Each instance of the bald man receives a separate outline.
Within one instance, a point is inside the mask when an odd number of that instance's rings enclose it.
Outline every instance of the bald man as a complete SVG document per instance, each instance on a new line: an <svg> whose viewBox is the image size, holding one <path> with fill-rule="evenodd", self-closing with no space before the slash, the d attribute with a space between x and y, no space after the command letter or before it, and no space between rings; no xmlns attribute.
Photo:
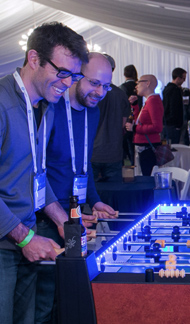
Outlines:
<svg viewBox="0 0 190 324"><path fill-rule="evenodd" d="M145 135L148 135L148 138L155 148L156 147L161 144L160 134L162 130L163 126L163 116L164 110L162 102L160 96L157 94L155 94L155 89L157 85L157 80L155 76L150 74L141 76L139 81L137 81L136 89L139 96L143 96L147 99L144 106L139 113L139 106L132 104L137 100L136 96L130 96L129 100L133 108L134 114L134 124L126 123L126 130L134 132L134 143L139 154L139 158L142 174L146 176L150 176L153 166L156 165L156 158L154 153Z"/></svg>
<svg viewBox="0 0 190 324"><path fill-rule="evenodd" d="M94 139L99 120L99 109L97 105L105 96L107 92L111 90L112 69L110 64L106 57L99 53L89 53L89 64L83 64L81 70L84 76L81 82L74 83L68 92L65 93L65 98L62 97L55 106L55 113L53 129L47 149L47 175L52 188L61 205L68 214L69 210L69 196L74 194L79 196L79 203L83 203L88 202L93 211L98 211L98 217L107 217L103 212L107 212L111 218L115 216L115 211L109 206L100 201L100 198L96 192L91 164L91 159ZM41 266L38 276L36 303L36 323L47 323L51 320L54 296L55 282L54 266L47 267ZM37 214L37 220L38 234L42 233L47 237L52 238L63 247L63 242L54 224L48 220L44 214Z"/></svg>

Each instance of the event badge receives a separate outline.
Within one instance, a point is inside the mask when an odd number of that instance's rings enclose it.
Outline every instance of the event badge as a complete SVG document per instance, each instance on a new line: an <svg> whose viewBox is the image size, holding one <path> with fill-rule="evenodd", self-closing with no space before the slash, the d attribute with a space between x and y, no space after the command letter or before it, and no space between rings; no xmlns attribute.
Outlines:
<svg viewBox="0 0 190 324"><path fill-rule="evenodd" d="M45 206L46 190L46 171L43 172L43 173L35 175L34 178L34 201L35 211L36 211L44 207Z"/></svg>
<svg viewBox="0 0 190 324"><path fill-rule="evenodd" d="M87 174L85 175L77 175L74 177L73 186L73 195L79 196L78 197L79 201L79 204L86 203L87 185L88 180L88 176Z"/></svg>

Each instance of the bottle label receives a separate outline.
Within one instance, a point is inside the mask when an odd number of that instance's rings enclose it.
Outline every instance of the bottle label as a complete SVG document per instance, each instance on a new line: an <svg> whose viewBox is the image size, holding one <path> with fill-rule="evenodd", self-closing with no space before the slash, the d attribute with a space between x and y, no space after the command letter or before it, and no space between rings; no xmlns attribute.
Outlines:
<svg viewBox="0 0 190 324"><path fill-rule="evenodd" d="M70 217L73 218L80 218L81 216L81 210L79 205L77 208L72 208L70 213Z"/></svg>
<svg viewBox="0 0 190 324"><path fill-rule="evenodd" d="M82 236L81 237L81 256L84 257L87 255L87 240L86 235Z"/></svg>

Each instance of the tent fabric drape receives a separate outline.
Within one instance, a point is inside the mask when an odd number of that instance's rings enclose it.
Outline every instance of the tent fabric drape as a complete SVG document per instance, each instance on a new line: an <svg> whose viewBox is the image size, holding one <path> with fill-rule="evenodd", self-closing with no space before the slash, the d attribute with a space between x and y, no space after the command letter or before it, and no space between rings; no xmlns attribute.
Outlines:
<svg viewBox="0 0 190 324"><path fill-rule="evenodd" d="M22 34L42 23L57 20L62 22L70 27L83 36L87 42L94 44L96 43L101 46L101 51L113 56L116 62L116 69L113 74L113 81L117 86L124 82L123 67L129 64L134 64L138 71L139 76L143 74L150 73L154 74L162 82L163 86L171 80L171 72L175 67L179 66L187 70L189 76L190 68L190 60L189 56L190 46L189 20L190 14L190 2L183 0L161 0L157 1L141 0L71 0L4 0L0 0L0 36L1 40L0 45L0 76L13 72L16 66L22 66L24 59L24 53L18 43ZM189 77L184 85L189 87Z"/></svg>

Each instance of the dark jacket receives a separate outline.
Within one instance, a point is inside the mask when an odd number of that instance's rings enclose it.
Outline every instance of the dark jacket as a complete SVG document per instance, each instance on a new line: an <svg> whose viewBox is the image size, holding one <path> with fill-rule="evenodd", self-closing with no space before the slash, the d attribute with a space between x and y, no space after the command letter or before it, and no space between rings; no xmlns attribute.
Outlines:
<svg viewBox="0 0 190 324"><path fill-rule="evenodd" d="M119 86L119 88L125 92L127 94L128 98L132 95L137 95L135 88L136 86L136 82L133 80L129 80ZM138 96L138 102L133 103L136 104L138 103L140 110L142 106L142 97L140 96Z"/></svg>
<svg viewBox="0 0 190 324"><path fill-rule="evenodd" d="M183 124L183 106L182 89L173 83L169 82L166 86L163 91L163 96L164 114L165 118L164 123L165 124L169 126L174 126L177 128L181 128Z"/></svg>

